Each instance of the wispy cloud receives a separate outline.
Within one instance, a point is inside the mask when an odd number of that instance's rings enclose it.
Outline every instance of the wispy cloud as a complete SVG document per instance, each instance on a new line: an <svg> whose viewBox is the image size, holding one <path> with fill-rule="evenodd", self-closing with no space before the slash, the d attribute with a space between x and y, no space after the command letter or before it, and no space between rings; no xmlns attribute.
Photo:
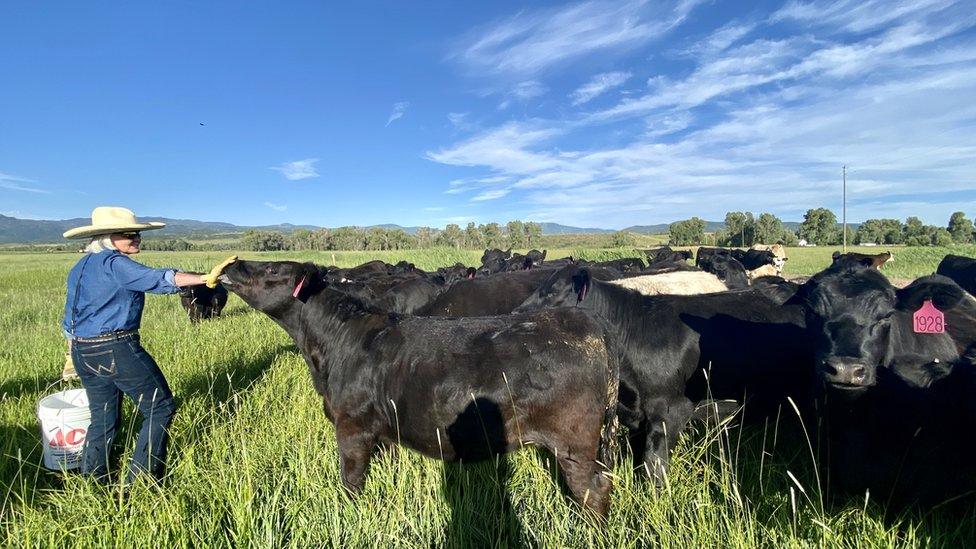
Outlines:
<svg viewBox="0 0 976 549"><path fill-rule="evenodd" d="M787 5L791 9L759 23L727 23L680 53L690 70L666 72L650 79L647 90L590 114L569 114L553 119L531 117L480 130L457 142L426 153L429 160L479 171L451 186L449 192L474 191L473 200L482 201L507 196L537 219L606 226L611 217L620 225L672 220L696 215L719 218L728 210L770 211L788 219L798 219L808 207L840 205L840 165L856 166L848 181L850 218L920 214L928 222L945 223L946 207L971 208L976 202L976 193L971 193L976 164L976 61L972 32L976 19L960 2L867 1L851 18L831 15L838 5L862 5L844 0ZM924 207L912 212L931 191L960 196L959 203ZM806 18L825 13L823 20L790 34L783 27ZM529 30L514 38L501 44L522 44Z"/></svg>
<svg viewBox="0 0 976 549"><path fill-rule="evenodd" d="M468 113L462 113L452 112L448 113L447 117L449 121L455 128L462 129L467 129L471 128L471 124L468 120Z"/></svg>
<svg viewBox="0 0 976 549"><path fill-rule="evenodd" d="M589 81L570 94L573 105L578 105L586 103L612 89L622 85L631 78L632 73L620 71L609 72L596 75Z"/></svg>
<svg viewBox="0 0 976 549"><path fill-rule="evenodd" d="M511 90L505 94L505 97L499 105L498 109L503 110L509 107L513 101L518 101L523 102L544 95L549 89L540 82L535 80L529 80L517 84Z"/></svg>
<svg viewBox="0 0 976 549"><path fill-rule="evenodd" d="M732 22L714 31L705 39L692 46L684 53L693 57L708 57L721 52L740 40L754 30L757 24L751 23L746 23Z"/></svg>
<svg viewBox="0 0 976 549"><path fill-rule="evenodd" d="M389 126L393 122L403 117L410 103L406 101L401 101L403 102L398 102L393 105L391 114L389 116L385 126Z"/></svg>
<svg viewBox="0 0 976 549"><path fill-rule="evenodd" d="M471 198L471 201L484 201L497 199L506 196L510 191L507 189L496 189L482 192L475 196Z"/></svg>
<svg viewBox="0 0 976 549"><path fill-rule="evenodd" d="M22 183L36 183L33 180L0 172L0 189L42 194L50 194L52 191L29 185L25 185Z"/></svg>
<svg viewBox="0 0 976 549"><path fill-rule="evenodd" d="M280 172L286 179L294 181L310 178L320 177L314 165L320 160L316 158L311 158L295 161L285 162L278 166L268 168Z"/></svg>
<svg viewBox="0 0 976 549"><path fill-rule="evenodd" d="M268 208L278 212L282 212L287 210L287 206L283 205L280 205L269 202L263 202L264 206L268 207Z"/></svg>
<svg viewBox="0 0 976 549"><path fill-rule="evenodd" d="M954 5L958 5L958 0L914 0L909 2L886 0L837 0L829 2L821 1L802 2L793 0L772 15L771 21L793 20L804 23L831 27L853 32L862 32L872 30L911 15L937 12Z"/></svg>
<svg viewBox="0 0 976 549"><path fill-rule="evenodd" d="M494 73L531 74L558 63L600 51L631 48L656 38L681 23L701 0L683 0L676 2L647 2L636 0L621 2L610 2L593 0L558 8L524 11L480 30L468 39L455 57L473 69L482 72Z"/></svg>

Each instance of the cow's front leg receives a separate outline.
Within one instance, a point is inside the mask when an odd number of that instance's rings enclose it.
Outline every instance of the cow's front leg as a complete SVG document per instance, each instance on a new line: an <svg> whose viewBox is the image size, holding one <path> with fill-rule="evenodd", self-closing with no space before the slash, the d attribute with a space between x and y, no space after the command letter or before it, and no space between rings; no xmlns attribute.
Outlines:
<svg viewBox="0 0 976 549"><path fill-rule="evenodd" d="M672 400L657 400L650 403L651 407L648 411L648 423L646 431L646 439L644 451L644 466L647 473L657 485L661 485L665 482L670 459L670 454L677 442L680 432L684 430L694 410L693 402L685 398Z"/></svg>
<svg viewBox="0 0 976 549"><path fill-rule="evenodd" d="M339 449L341 474L344 486L353 495L358 494L362 489L370 460L376 443L376 435L353 421L347 420L342 422L338 422L336 426L337 440Z"/></svg>

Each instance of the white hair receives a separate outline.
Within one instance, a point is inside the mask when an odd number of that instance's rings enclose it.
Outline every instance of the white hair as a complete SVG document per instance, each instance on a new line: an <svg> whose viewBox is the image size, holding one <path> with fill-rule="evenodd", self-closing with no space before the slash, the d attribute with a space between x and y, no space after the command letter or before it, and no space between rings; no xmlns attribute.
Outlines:
<svg viewBox="0 0 976 549"><path fill-rule="evenodd" d="M103 251L116 249L109 235L95 235L84 249L84 253L98 253Z"/></svg>

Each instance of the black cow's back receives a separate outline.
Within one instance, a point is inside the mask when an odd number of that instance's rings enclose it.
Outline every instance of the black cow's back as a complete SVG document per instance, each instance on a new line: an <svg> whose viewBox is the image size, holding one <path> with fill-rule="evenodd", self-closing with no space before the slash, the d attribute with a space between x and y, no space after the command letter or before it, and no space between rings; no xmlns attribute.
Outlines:
<svg viewBox="0 0 976 549"><path fill-rule="evenodd" d="M938 266L936 273L946 276L954 281L965 290L972 295L976 296L976 259L952 254L945 256Z"/></svg>

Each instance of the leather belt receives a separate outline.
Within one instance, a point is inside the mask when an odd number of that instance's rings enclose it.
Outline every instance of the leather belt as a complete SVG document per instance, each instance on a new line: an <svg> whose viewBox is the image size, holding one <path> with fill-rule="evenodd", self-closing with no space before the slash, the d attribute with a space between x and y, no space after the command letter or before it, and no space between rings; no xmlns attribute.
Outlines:
<svg viewBox="0 0 976 549"><path fill-rule="evenodd" d="M98 343L119 340L133 336L138 336L138 330L119 330L88 338L76 337L73 341L80 343Z"/></svg>

